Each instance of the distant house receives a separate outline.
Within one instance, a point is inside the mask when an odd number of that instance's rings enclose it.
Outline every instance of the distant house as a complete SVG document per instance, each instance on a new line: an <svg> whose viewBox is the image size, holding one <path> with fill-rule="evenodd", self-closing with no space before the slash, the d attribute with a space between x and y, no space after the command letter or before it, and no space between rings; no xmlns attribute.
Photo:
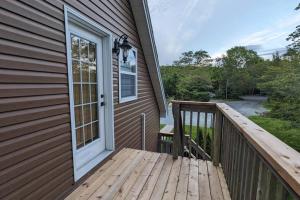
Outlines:
<svg viewBox="0 0 300 200"><path fill-rule="evenodd" d="M39 199L43 197L49 199L62 198L75 188L78 182L84 179L89 172L124 147L156 151L160 117L166 114L166 103L159 70L156 49L146 0L116 0L112 1L100 0L85 1L81 0L52 0L30 1L5 0L0 2L0 109L0 199Z"/></svg>

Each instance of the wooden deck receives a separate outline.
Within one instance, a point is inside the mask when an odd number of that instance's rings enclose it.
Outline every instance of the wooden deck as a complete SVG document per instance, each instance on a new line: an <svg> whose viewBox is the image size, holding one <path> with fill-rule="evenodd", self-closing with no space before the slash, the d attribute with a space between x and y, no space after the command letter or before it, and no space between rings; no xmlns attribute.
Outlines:
<svg viewBox="0 0 300 200"><path fill-rule="evenodd" d="M151 199L155 200L162 199L176 199L180 200L187 199L201 199L205 200L216 199L230 199L229 194L222 169L214 166L211 162L180 157L174 161L171 155L131 149L124 149L108 161L66 198L67 199L105 199L109 200L114 199Z"/></svg>

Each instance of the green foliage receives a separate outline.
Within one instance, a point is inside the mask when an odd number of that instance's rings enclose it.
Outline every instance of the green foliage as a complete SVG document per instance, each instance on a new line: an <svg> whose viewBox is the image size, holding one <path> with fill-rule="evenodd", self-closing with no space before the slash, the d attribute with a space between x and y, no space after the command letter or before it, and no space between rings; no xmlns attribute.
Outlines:
<svg viewBox="0 0 300 200"><path fill-rule="evenodd" d="M300 25L298 25L297 27L296 25L296 30L288 36L287 40L292 42L289 46L290 48L295 50L299 52L300 52ZM300 8L300 2L297 7L296 6L295 10L299 10Z"/></svg>
<svg viewBox="0 0 300 200"><path fill-rule="evenodd" d="M184 67L180 66L162 66L160 70L162 75L163 82L166 94L169 99L173 98L181 100L190 100L205 101L209 101L209 93L212 89L210 78L211 68L207 67L203 67L187 66Z"/></svg>
<svg viewBox="0 0 300 200"><path fill-rule="evenodd" d="M210 57L207 51L201 50L197 51L194 52L192 51L183 52L180 58L172 63L176 66L185 66L190 65L201 66L199 65L205 66L210 65L211 61Z"/></svg>
<svg viewBox="0 0 300 200"><path fill-rule="evenodd" d="M166 126L166 124L160 124L160 130Z"/></svg>
<svg viewBox="0 0 300 200"><path fill-rule="evenodd" d="M296 128L294 127L292 122L286 120L282 120L274 118L271 118L259 116L251 116L250 119L281 140L285 143L293 148L299 152L300 152L300 128Z"/></svg>
<svg viewBox="0 0 300 200"><path fill-rule="evenodd" d="M263 68L259 64L263 62L262 58L259 57L255 51L249 50L244 47L237 46L232 48L228 50L226 55L219 59L218 63L217 68L213 70L212 79L212 84L216 92L217 96L225 99L232 98L237 98L242 95L247 94L254 94L256 86L258 79L259 73L261 73Z"/></svg>

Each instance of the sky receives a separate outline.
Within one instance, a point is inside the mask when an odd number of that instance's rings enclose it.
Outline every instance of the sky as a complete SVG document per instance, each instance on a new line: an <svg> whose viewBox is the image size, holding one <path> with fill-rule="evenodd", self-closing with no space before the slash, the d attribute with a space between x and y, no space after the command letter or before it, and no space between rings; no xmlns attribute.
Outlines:
<svg viewBox="0 0 300 200"><path fill-rule="evenodd" d="M245 46L258 52L258 54L267 57L265 54L284 49L289 43L286 39L289 34L294 31L296 26L300 24L300 11L293 10L298 4L299 0L148 0L149 8L159 59L161 65L171 64L180 57L181 53L189 50L196 51L201 49L205 50L214 58L222 56L229 48L236 46Z"/></svg>

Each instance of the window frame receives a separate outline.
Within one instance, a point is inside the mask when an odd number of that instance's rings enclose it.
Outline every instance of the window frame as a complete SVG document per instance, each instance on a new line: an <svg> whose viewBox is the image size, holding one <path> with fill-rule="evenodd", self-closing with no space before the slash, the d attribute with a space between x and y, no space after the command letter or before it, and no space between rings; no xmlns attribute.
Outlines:
<svg viewBox="0 0 300 200"><path fill-rule="evenodd" d="M119 103L123 103L133 101L138 99L138 53L137 48L133 47L129 50L131 50L135 51L136 57L136 71L134 74L133 72L121 71L121 62L123 62L122 54L122 50L121 49L118 58L118 62L119 80ZM122 97L121 92L121 76L122 74L133 75L135 76L135 94L134 96Z"/></svg>

